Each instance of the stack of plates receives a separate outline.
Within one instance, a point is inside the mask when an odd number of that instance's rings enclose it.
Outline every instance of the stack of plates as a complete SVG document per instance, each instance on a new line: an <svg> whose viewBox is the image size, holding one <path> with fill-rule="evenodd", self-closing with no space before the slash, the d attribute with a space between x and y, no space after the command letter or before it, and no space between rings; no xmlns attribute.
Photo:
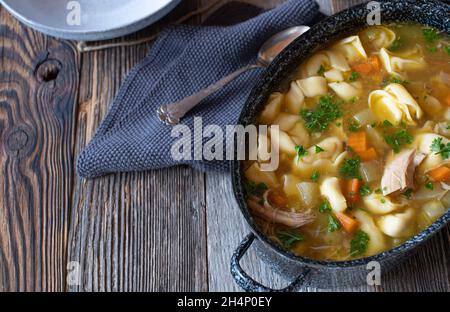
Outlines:
<svg viewBox="0 0 450 312"><path fill-rule="evenodd" d="M4 7L22 22L33 28L46 34L66 39L87 41L110 39L132 33L153 23L173 9L181 0L67 0L0 0Z"/></svg>

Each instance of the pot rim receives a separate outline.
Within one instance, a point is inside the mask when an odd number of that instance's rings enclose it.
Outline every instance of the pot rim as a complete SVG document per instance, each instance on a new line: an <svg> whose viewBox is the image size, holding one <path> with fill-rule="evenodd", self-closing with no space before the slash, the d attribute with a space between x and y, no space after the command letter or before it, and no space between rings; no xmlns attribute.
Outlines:
<svg viewBox="0 0 450 312"><path fill-rule="evenodd" d="M256 113L260 111L269 95L274 89L287 76L285 68L296 68L313 52L330 42L366 26L362 20L367 15L362 15L370 1L367 1L326 18L316 24L306 33L289 45L271 64L262 74L250 94L238 120L238 124L245 126L251 124ZM280 255L286 258L307 266L316 268L327 267L345 268L362 266L371 261L381 261L398 256L421 245L450 222L450 209L436 221L421 232L415 235L400 245L373 256L343 261L333 261L317 260L296 255L273 242L260 230L248 208L243 195L242 180L242 162L235 157L231 164L231 169L233 192L240 209L251 230L262 242ZM395 5L395 10L400 11L406 8L420 13L421 18L426 19L427 10L431 7L450 9L450 5L438 0L421 1L415 0L379 0L382 9L388 5ZM411 22L434 27L450 35L450 17L443 21L437 17L426 22L418 21L413 14L404 14L401 19L386 18L386 22ZM342 31L333 30L337 23L355 23L352 28L344 28L341 24ZM327 35L316 40L313 34L320 33L322 29L326 29ZM295 51L299 49L306 51L300 57L295 55ZM239 147L235 142L235 156ZM418 7L423 9L418 11Z"/></svg>

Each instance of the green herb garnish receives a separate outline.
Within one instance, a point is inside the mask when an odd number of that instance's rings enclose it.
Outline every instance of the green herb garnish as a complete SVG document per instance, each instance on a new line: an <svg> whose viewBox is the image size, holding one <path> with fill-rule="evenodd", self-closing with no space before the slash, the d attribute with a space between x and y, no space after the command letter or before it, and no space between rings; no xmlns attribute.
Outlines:
<svg viewBox="0 0 450 312"><path fill-rule="evenodd" d="M369 186L368 185L364 185L360 187L359 192L361 196L365 196L371 194L372 191L371 190Z"/></svg>
<svg viewBox="0 0 450 312"><path fill-rule="evenodd" d="M449 158L450 156L450 142L446 144L442 143L442 137L438 137L440 138L435 138L432 142L431 147L430 145L430 150L436 154L434 155L441 155L442 159L445 160Z"/></svg>
<svg viewBox="0 0 450 312"><path fill-rule="evenodd" d="M323 75L326 69L324 69L326 68L322 65L321 64L317 72L318 75Z"/></svg>
<svg viewBox="0 0 450 312"><path fill-rule="evenodd" d="M432 47L428 49L430 53L436 53L438 49L437 47Z"/></svg>
<svg viewBox="0 0 450 312"><path fill-rule="evenodd" d="M398 38L396 38L388 48L389 50L394 51L395 51L401 48L403 44L400 37Z"/></svg>
<svg viewBox="0 0 450 312"><path fill-rule="evenodd" d="M363 255L366 253L370 239L369 235L365 232L361 230L359 230L351 241L350 244L350 255L353 257Z"/></svg>
<svg viewBox="0 0 450 312"><path fill-rule="evenodd" d="M244 197L255 196L261 196L268 188L268 186L264 183L256 183L252 181L244 181L243 184Z"/></svg>
<svg viewBox="0 0 450 312"><path fill-rule="evenodd" d="M413 189L411 188L406 189L404 192L401 193L401 194L408 199L411 199L413 191Z"/></svg>
<svg viewBox="0 0 450 312"><path fill-rule="evenodd" d="M424 28L422 32L424 40L428 43L433 43L439 39L440 38L440 34L434 29L430 28L426 28L425 30Z"/></svg>
<svg viewBox="0 0 450 312"><path fill-rule="evenodd" d="M433 190L434 189L434 185L433 182L429 181L425 183L425 187L430 190Z"/></svg>
<svg viewBox="0 0 450 312"><path fill-rule="evenodd" d="M385 198L380 198L380 202L383 204L387 203L386 202Z"/></svg>
<svg viewBox="0 0 450 312"><path fill-rule="evenodd" d="M315 152L316 154L319 153L326 151L324 149L317 145L315 145Z"/></svg>
<svg viewBox="0 0 450 312"><path fill-rule="evenodd" d="M301 234L297 232L284 230L280 230L278 231L277 232L277 237L285 248L290 248L297 242L303 241L305 237Z"/></svg>
<svg viewBox="0 0 450 312"><path fill-rule="evenodd" d="M447 46L443 47L444 52L446 52L450 57L450 46Z"/></svg>
<svg viewBox="0 0 450 312"><path fill-rule="evenodd" d="M352 81L356 81L359 77L359 74L357 72L353 71L350 75L349 77L349 81L354 82Z"/></svg>
<svg viewBox="0 0 450 312"><path fill-rule="evenodd" d="M397 77L393 76L389 76L389 77L383 79L382 86L385 87L390 84L393 83L405 85L410 83L409 82L408 80L403 80Z"/></svg>
<svg viewBox="0 0 450 312"><path fill-rule="evenodd" d="M354 96L350 98L349 101L350 104L354 104L360 99L356 96Z"/></svg>
<svg viewBox="0 0 450 312"><path fill-rule="evenodd" d="M320 132L328 128L329 123L334 121L342 116L343 114L341 110L340 103L332 100L334 99L330 96L324 96L320 98L320 99L317 107L313 110L303 110L300 114L305 121L305 127L308 131L313 132Z"/></svg>
<svg viewBox="0 0 450 312"><path fill-rule="evenodd" d="M377 190L376 188L374 192L377 194L381 194L382 193L382 189L381 188L377 188Z"/></svg>
<svg viewBox="0 0 450 312"><path fill-rule="evenodd" d="M356 158L349 159L345 159L339 170L339 172L344 178L349 179L354 178L361 179L360 172L359 174L360 161L359 157L354 157Z"/></svg>
<svg viewBox="0 0 450 312"><path fill-rule="evenodd" d="M383 128L388 128L393 126L393 125L390 121L386 120L384 120L381 125L382 125Z"/></svg>
<svg viewBox="0 0 450 312"><path fill-rule="evenodd" d="M311 178L310 176L311 181L316 182L318 181L320 177L320 173L318 171L314 171L311 176Z"/></svg>
<svg viewBox="0 0 450 312"><path fill-rule="evenodd" d="M360 130L361 129L361 125L356 121L354 120L350 120L349 123L349 128L348 128L350 132L356 132Z"/></svg>
<svg viewBox="0 0 450 312"><path fill-rule="evenodd" d="M331 207L328 201L326 201L322 203L319 207L319 212L322 213L328 213L332 211L331 208Z"/></svg>
<svg viewBox="0 0 450 312"><path fill-rule="evenodd" d="M331 215L329 215L328 218L328 222L327 231L330 233L334 232L340 229L341 227L340 223Z"/></svg>
<svg viewBox="0 0 450 312"><path fill-rule="evenodd" d="M388 145L390 145L394 152L394 153L398 153L400 150L401 146L406 144L410 144L413 142L413 138L411 134L409 134L406 130L402 129L401 129L392 134L388 135L385 136L385 140Z"/></svg>

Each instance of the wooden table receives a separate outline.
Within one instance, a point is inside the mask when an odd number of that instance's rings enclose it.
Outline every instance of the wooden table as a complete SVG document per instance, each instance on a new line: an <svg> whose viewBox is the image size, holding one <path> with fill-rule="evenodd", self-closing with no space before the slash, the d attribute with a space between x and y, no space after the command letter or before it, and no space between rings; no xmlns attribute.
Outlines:
<svg viewBox="0 0 450 312"><path fill-rule="evenodd" d="M0 282L0 291L238 291L229 273L229 261L233 250L248 231L232 195L229 178L227 174L204 174L185 167L129 174L116 174L93 180L85 180L76 176L74 164L77 155L90 139L101 121L127 72L147 54L150 44L116 48L79 54L74 43L47 37L18 23L4 8L0 8ZM447 227L421 250L419 254L385 278L381 287L374 288L366 286L351 289L358 291L449 291L450 228ZM177 9L161 22L125 39L130 40L147 36L160 30L162 26L199 7L210 4L213 0L183 0ZM243 266L258 279L275 287L286 284L250 252ZM335 12L358 1L320 0L325 10ZM200 23L204 15L189 19L189 23ZM269 0L263 3L269 6L281 1Z"/></svg>

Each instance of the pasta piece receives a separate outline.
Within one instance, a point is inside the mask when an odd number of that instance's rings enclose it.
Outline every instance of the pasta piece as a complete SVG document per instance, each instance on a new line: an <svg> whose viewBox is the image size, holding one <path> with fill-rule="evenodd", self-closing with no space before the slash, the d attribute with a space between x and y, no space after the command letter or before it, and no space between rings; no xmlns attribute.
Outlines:
<svg viewBox="0 0 450 312"><path fill-rule="evenodd" d="M442 165L450 163L450 159L443 160L441 155L437 155L431 151L431 146L434 140L441 138L442 144L446 144L450 142L446 137L433 133L426 133L417 135L412 145L418 150L423 153L427 155L418 168L418 172L422 174L428 172L441 166Z"/></svg>
<svg viewBox="0 0 450 312"><path fill-rule="evenodd" d="M260 115L259 121L263 124L271 124L275 119L278 115L281 109L282 104L284 99L284 95L282 93L276 92L272 94L271 94L266 105Z"/></svg>
<svg viewBox="0 0 450 312"><path fill-rule="evenodd" d="M378 219L377 224L381 231L387 235L391 237L397 238L406 237L412 235L413 229L412 222L415 215L414 210L411 208L401 213L391 214L383 216Z"/></svg>
<svg viewBox="0 0 450 312"><path fill-rule="evenodd" d="M245 176L247 179L256 183L263 183L267 185L268 187L273 188L277 187L279 185L278 180L275 174L275 172L271 171L262 171L258 163L254 162L245 172Z"/></svg>
<svg viewBox="0 0 450 312"><path fill-rule="evenodd" d="M419 105L404 87L399 84L393 83L386 86L384 90L380 90L372 91L369 96L369 107L376 118L380 121L388 120L391 124L398 125L403 121L404 122L411 125L416 125L415 119L418 120L423 116L423 112Z"/></svg>
<svg viewBox="0 0 450 312"><path fill-rule="evenodd" d="M421 103L421 106L426 113L431 116L433 116L441 113L443 109L442 105L438 99L430 95L426 95L423 99Z"/></svg>
<svg viewBox="0 0 450 312"><path fill-rule="evenodd" d="M258 160L263 161L269 161L271 154L270 156L271 149L270 140L268 136L264 134L258 133L258 151L257 149L258 155Z"/></svg>
<svg viewBox="0 0 450 312"><path fill-rule="evenodd" d="M364 49L360 40L359 36L351 36L337 42L333 47L333 50L336 50L342 53L349 62L353 63L358 61L367 59L367 55Z"/></svg>
<svg viewBox="0 0 450 312"><path fill-rule="evenodd" d="M317 183L307 182L302 182L297 184L298 191L300 194L300 199L304 205L306 207L310 208L315 206L320 203L319 202L319 198L317 195L319 192L319 187Z"/></svg>
<svg viewBox="0 0 450 312"><path fill-rule="evenodd" d="M272 126L268 129L270 130L270 134L271 140L273 145L277 145L278 146L280 151L292 156L296 154L295 149L296 144L294 142L290 136L285 132L281 130L277 130Z"/></svg>
<svg viewBox="0 0 450 312"><path fill-rule="evenodd" d="M385 70L392 75L401 77L405 79L407 71L422 69L427 65L419 48L416 48L408 52L400 54L395 54L391 52L384 48L380 49L380 59Z"/></svg>
<svg viewBox="0 0 450 312"><path fill-rule="evenodd" d="M325 139L316 145L325 151L318 153L315 152L316 146L313 146L308 149L308 155L301 158L300 162L308 163L310 164L320 159L328 159L334 161L337 157L343 150L343 143L339 138L335 137L331 137Z"/></svg>
<svg viewBox="0 0 450 312"><path fill-rule="evenodd" d="M354 82L350 83L346 82L332 82L334 83L329 83L329 87L341 98L347 101L360 95L362 91L362 87L360 82Z"/></svg>
<svg viewBox="0 0 450 312"><path fill-rule="evenodd" d="M313 97L326 95L328 92L326 79L323 77L317 76L313 76L315 77L311 77L304 79L298 81L299 85L302 90L304 95L307 97Z"/></svg>
<svg viewBox="0 0 450 312"><path fill-rule="evenodd" d="M316 76L317 76L319 71L321 67L328 67L329 65L329 61L328 56L322 53L318 53L309 58L305 65L305 69L307 77Z"/></svg>
<svg viewBox="0 0 450 312"><path fill-rule="evenodd" d="M382 48L389 48L396 39L396 35L395 32L384 26L372 26L363 31L362 35L365 35L368 40L372 44L374 48L378 50Z"/></svg>
<svg viewBox="0 0 450 312"><path fill-rule="evenodd" d="M366 211L359 210L354 211L354 215L359 222L361 230L368 234L370 239L368 243L368 247L366 252L366 256L369 256L377 254L385 250L386 246L385 236L383 234L376 225L373 219Z"/></svg>
<svg viewBox="0 0 450 312"><path fill-rule="evenodd" d="M363 197L363 201L365 206L368 211L374 214L386 214L397 210L403 207L403 204L398 204L394 203L387 197L385 197L381 194L376 193L372 193L372 194Z"/></svg>
<svg viewBox="0 0 450 312"><path fill-rule="evenodd" d="M286 101L286 107L289 112L293 114L298 114L301 110L303 106L304 100L304 95L297 81L293 81L290 85L290 89L286 95L285 103Z"/></svg>
<svg viewBox="0 0 450 312"><path fill-rule="evenodd" d="M290 130L288 132L291 137L293 140L297 145L308 146L310 145L310 137L309 133L305 128L302 122L297 122L294 127Z"/></svg>
<svg viewBox="0 0 450 312"><path fill-rule="evenodd" d="M331 70L324 72L324 76L327 80L329 82L342 82L344 79L343 72L337 69L331 69Z"/></svg>
<svg viewBox="0 0 450 312"><path fill-rule="evenodd" d="M320 186L321 195L327 199L333 211L338 212L343 212L347 209L347 205L345 197L342 193L338 178L334 177L329 177L324 180Z"/></svg>
<svg viewBox="0 0 450 312"><path fill-rule="evenodd" d="M279 125L279 129L286 132L293 128L300 120L300 117L297 113L297 115L281 112L273 122L272 124L275 125Z"/></svg>
<svg viewBox="0 0 450 312"><path fill-rule="evenodd" d="M328 57L330 66L334 69L338 70L342 72L350 71L350 67L348 63L343 54L338 51L334 50L327 50L325 52Z"/></svg>

